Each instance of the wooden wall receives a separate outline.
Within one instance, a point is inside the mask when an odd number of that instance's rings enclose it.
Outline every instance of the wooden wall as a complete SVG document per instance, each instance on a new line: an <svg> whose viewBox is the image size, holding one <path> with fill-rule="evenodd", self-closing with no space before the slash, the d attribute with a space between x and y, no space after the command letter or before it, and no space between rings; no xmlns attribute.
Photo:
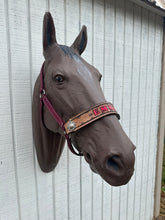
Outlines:
<svg viewBox="0 0 165 220"><path fill-rule="evenodd" d="M163 25L163 18L144 9L126 0L59 0L0 0L0 49L1 53L0 62L0 182L0 220L121 220L151 220L153 215L157 135L159 107ZM43 61L42 50L42 21L44 12L50 10L55 22L58 43L70 45L73 41L84 23L88 29L88 45L83 57L98 68L103 75L102 86L107 100L112 101L121 116L121 122L126 132L137 147L136 154L135 174L128 185L116 188L108 185L97 175L92 173L84 159L72 155L66 147L55 171L48 174L41 172L36 157L32 133L31 114L31 108L33 87Z"/></svg>

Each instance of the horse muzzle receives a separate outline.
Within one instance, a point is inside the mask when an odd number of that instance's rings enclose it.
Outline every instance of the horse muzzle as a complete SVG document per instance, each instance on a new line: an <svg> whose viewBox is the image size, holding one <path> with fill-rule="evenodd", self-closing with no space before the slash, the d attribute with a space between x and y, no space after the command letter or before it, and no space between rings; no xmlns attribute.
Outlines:
<svg viewBox="0 0 165 220"><path fill-rule="evenodd" d="M127 150L127 153L123 152L121 153L109 152L109 147L108 149L104 149L104 153L103 150L101 155L100 151L97 155L95 153L93 157L91 153L84 152L84 155L85 159L89 164L92 171L99 174L106 182L113 186L119 186L127 184L131 178L134 172L135 155L134 154L135 146L131 144Z"/></svg>

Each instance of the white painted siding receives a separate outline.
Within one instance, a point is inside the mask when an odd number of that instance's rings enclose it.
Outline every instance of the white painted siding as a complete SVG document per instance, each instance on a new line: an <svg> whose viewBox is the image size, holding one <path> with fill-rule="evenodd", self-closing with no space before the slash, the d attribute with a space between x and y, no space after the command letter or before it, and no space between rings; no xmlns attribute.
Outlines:
<svg viewBox="0 0 165 220"><path fill-rule="evenodd" d="M46 0L0 0L0 49L1 53L0 66L0 162L0 220L88 220L151 220L153 216L154 193L157 137L160 88L161 65L163 30L163 18L146 10L128 1L112 0ZM121 122L124 129L137 147L136 154L135 174L128 185L116 188L108 185L97 175L92 173L84 159L72 155L66 146L56 170L48 174L41 172L36 158L32 136L31 117L31 107L33 87L43 61L42 50L42 23L44 12L50 10L54 18L58 43L70 45L73 41L84 23L88 29L88 44L83 56L87 61L97 67L103 75L102 86L107 100L112 101L121 115Z"/></svg>

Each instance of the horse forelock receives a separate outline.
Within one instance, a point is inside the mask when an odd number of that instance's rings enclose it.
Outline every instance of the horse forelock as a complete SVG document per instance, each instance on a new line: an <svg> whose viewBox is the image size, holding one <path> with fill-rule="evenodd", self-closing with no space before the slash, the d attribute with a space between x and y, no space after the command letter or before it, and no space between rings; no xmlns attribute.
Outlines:
<svg viewBox="0 0 165 220"><path fill-rule="evenodd" d="M66 55L73 59L75 59L76 58L77 60L78 56L74 51L73 49L65 45L59 45L60 48L64 53Z"/></svg>

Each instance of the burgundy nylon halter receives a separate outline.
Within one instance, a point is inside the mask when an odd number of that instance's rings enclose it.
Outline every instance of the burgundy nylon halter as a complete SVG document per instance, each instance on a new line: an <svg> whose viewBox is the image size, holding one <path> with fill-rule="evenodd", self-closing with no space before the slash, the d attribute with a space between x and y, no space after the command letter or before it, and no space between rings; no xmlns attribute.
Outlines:
<svg viewBox="0 0 165 220"><path fill-rule="evenodd" d="M56 121L60 127L64 132L65 137L67 141L68 146L72 153L79 156L83 156L83 154L79 152L78 154L74 149L72 145L71 140L65 130L64 125L65 124L61 117L58 114L54 108L46 95L46 92L44 88L44 77L43 73L44 63L43 63L40 73L40 114L42 122L43 122L43 106L45 106L48 110L52 116Z"/></svg>

